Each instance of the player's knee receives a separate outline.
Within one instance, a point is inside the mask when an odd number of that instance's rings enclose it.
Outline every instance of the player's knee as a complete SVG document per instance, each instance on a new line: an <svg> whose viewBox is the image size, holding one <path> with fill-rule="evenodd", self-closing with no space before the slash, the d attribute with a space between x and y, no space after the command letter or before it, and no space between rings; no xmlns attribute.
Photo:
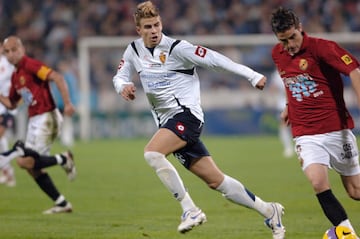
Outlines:
<svg viewBox="0 0 360 239"><path fill-rule="evenodd" d="M34 166L34 162L33 158L29 157L20 157L16 159L17 163L20 168L27 169L32 169Z"/></svg>
<svg viewBox="0 0 360 239"><path fill-rule="evenodd" d="M148 151L144 153L144 157L147 163L153 168L158 168L162 162L165 157L164 155L158 152L152 151Z"/></svg>

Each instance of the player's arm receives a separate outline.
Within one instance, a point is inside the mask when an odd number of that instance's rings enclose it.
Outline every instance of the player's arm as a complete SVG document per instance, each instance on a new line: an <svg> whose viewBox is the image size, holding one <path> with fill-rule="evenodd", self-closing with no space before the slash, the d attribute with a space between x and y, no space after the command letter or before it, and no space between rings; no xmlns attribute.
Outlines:
<svg viewBox="0 0 360 239"><path fill-rule="evenodd" d="M9 97L5 96L1 94L0 95L0 103L2 103L7 109L12 110L16 108L17 106L17 104L10 101Z"/></svg>
<svg viewBox="0 0 360 239"><path fill-rule="evenodd" d="M64 114L68 116L70 116L75 112L75 108L72 103L70 99L68 88L65 80L63 76L59 73L53 70L50 73L48 76L48 80L50 80L54 81L56 85L59 90L63 100L64 104Z"/></svg>
<svg viewBox="0 0 360 239"><path fill-rule="evenodd" d="M290 122L288 116L288 104L286 104L283 110L280 114L280 118L282 123L288 126L290 125Z"/></svg>
<svg viewBox="0 0 360 239"><path fill-rule="evenodd" d="M21 98L17 93L15 89L10 86L9 93L6 95L0 94L0 103L2 103L7 109L12 110L16 108L19 104L21 100Z"/></svg>
<svg viewBox="0 0 360 239"><path fill-rule="evenodd" d="M360 105L360 69L358 68L357 68L350 72L349 76L351 80L353 88L357 97L359 107Z"/></svg>
<svg viewBox="0 0 360 239"><path fill-rule="evenodd" d="M128 47L125 52L123 57L120 62L118 66L117 72L113 78L113 84L116 91L119 94L126 100L134 100L136 97L135 92L136 94L136 88L132 82L131 81L132 77L132 73L134 70L134 68L130 59L131 59L131 52L133 50ZM136 57L137 56L132 56L132 57Z"/></svg>
<svg viewBox="0 0 360 239"><path fill-rule="evenodd" d="M244 65L235 62L226 56L215 51L201 46L196 46L189 43L185 41L181 41L179 45L175 47L173 52L179 57L194 64L210 69L217 71L229 72L235 74L239 75L244 78L248 80L253 86L259 89L263 89L266 83L266 77L263 75Z"/></svg>

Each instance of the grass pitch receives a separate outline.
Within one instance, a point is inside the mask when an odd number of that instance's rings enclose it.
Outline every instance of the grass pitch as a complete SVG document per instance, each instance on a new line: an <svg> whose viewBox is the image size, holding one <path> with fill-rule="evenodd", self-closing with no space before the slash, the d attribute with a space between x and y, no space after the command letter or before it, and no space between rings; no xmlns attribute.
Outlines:
<svg viewBox="0 0 360 239"><path fill-rule="evenodd" d="M254 211L234 204L224 199L218 192L208 189L205 184L182 167L171 155L170 159L178 170L195 202L207 214L208 222L185 235L179 234L176 230L180 220L181 210L178 203L165 188L152 170L143 159L143 148L148 139L122 139L85 142L78 142L73 149L79 177L73 182L69 182L60 166L48 170L58 188L74 206L73 214L41 215L42 211L52 206L52 202L45 196L25 172L16 166L17 186L11 189L0 185L0 239L151 239L231 239L248 238L257 239L272 238L271 233L264 225L262 217ZM266 201L278 201L285 206L285 215L283 221L287 230L287 239L320 239L325 231L331 226L323 214L309 184L303 175L296 158L284 159L281 154L282 150L280 143L276 137L261 137L204 137L203 139L218 165L224 172L238 179L251 191ZM354 226L360 231L359 203L349 199L341 185L339 177L332 171L330 174L333 190L343 204ZM53 148L53 152L61 152L63 148L58 144Z"/></svg>

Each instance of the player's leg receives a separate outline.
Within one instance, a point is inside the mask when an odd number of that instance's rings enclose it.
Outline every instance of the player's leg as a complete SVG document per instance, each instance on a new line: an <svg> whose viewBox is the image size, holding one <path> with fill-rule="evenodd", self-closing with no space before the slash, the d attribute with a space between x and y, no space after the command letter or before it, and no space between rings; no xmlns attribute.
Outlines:
<svg viewBox="0 0 360 239"><path fill-rule="evenodd" d="M333 193L330 187L328 176L328 169L326 165L318 164L311 164L303 171L310 182L315 192L320 205L324 213L330 222L334 225L339 225L344 222L348 227L353 229L348 219L347 213L340 202Z"/></svg>
<svg viewBox="0 0 360 239"><path fill-rule="evenodd" d="M183 182L174 166L166 159L166 155L176 150L185 146L186 142L182 140L170 130L165 128L160 128L148 143L145 148L144 158L147 162L155 171L159 178L165 186L180 203L183 211L182 222L178 228L178 232L184 233L190 230L195 226L200 224L206 221L206 216L195 204L184 186ZM190 218L194 214L193 221L184 223L184 218Z"/></svg>
<svg viewBox="0 0 360 239"><path fill-rule="evenodd" d="M337 137L336 133L331 133L326 135L304 136L296 138L296 145L298 157L300 161L305 175L309 181L315 193L325 215L331 223L335 226L345 223L349 228L353 228L351 225L345 210L340 202L333 193L331 189L328 174L330 163L330 159L334 159L333 155L340 155L343 150L343 145L341 144L343 136L339 135Z"/></svg>
<svg viewBox="0 0 360 239"><path fill-rule="evenodd" d="M42 155L45 154L49 154L51 145L53 142L60 129L61 119L59 113L55 112L50 112L30 118L29 120L25 145L26 148L30 148ZM51 178L49 174L44 171L44 169L37 169L33 168L27 170L34 179L42 191L52 199L55 205L51 208L43 212L45 214L51 214L63 212L72 212L72 206L58 190Z"/></svg>
<svg viewBox="0 0 360 239"><path fill-rule="evenodd" d="M1 170L0 171L1 175L0 176L0 183L12 187L16 185L16 182L14 169L11 163L12 158L10 157L8 158L1 158L0 161L1 161L0 166ZM0 153L4 153L8 151L9 148L8 141L5 134L6 132L6 127L1 124L1 121L0 124ZM3 120L5 120L4 117Z"/></svg>
<svg viewBox="0 0 360 239"><path fill-rule="evenodd" d="M279 129L279 137L281 142L283 146L283 153L284 157L288 158L293 156L295 152L294 152L292 135L289 126L282 122L280 122Z"/></svg>
<svg viewBox="0 0 360 239"><path fill-rule="evenodd" d="M337 155L345 155L341 159L333 158L334 169L341 175L341 179L349 197L355 200L360 200L360 173L359 156L359 152L357 144L357 140L354 134L349 130L343 130L339 137L347 139L345 144L340 145L340 147L333 149L341 152Z"/></svg>
<svg viewBox="0 0 360 239"><path fill-rule="evenodd" d="M348 176L341 176L342 181L345 188L350 198L354 199L355 200L360 200L360 174L356 174L358 175Z"/></svg>
<svg viewBox="0 0 360 239"><path fill-rule="evenodd" d="M342 181L345 188L350 198L351 198L358 201L360 200L360 174L355 174L357 175L349 176L341 176ZM347 219L338 224L341 225L342 225L352 229L355 233L355 229L352 226L349 219Z"/></svg>
<svg viewBox="0 0 360 239"><path fill-rule="evenodd" d="M73 158L71 151L66 151L60 154L50 155L41 155L35 151L30 148L27 148L23 145L20 146L25 156L17 158L17 162L20 167L24 169L31 169L38 170L56 165L61 165L67 174L70 181L74 180L76 176L76 170Z"/></svg>
<svg viewBox="0 0 360 239"><path fill-rule="evenodd" d="M244 206L255 210L263 216L267 225L273 230L273 238L285 238L285 229L281 221L284 209L279 203L265 202L246 188L241 182L223 173L217 166L211 157L212 156L206 156L193 162L189 169L192 172L206 182L209 187L222 193L225 198L236 204Z"/></svg>
<svg viewBox="0 0 360 239"><path fill-rule="evenodd" d="M6 185L11 187L16 185L15 172L13 167L11 163L11 160L21 155L21 152L15 152L12 150L9 151L9 147L8 140L6 134L6 130L14 125L14 116L8 113L6 113L1 115L0 120L0 153L3 155L0 155L0 166L1 172L0 183L4 183Z"/></svg>

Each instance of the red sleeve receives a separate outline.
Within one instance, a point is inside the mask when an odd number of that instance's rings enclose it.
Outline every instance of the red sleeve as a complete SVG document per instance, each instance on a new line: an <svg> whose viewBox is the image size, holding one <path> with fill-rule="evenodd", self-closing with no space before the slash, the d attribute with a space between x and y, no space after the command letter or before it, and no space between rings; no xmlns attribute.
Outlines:
<svg viewBox="0 0 360 239"><path fill-rule="evenodd" d="M317 53L319 58L323 61L330 65L335 69L348 76L350 72L359 67L359 63L357 59L350 53L348 51L341 47L336 43L335 42L322 39L318 39L317 44L321 46L317 47L315 45L313 49L317 49Z"/></svg>
<svg viewBox="0 0 360 239"><path fill-rule="evenodd" d="M52 70L52 69L47 66L43 63L42 62L32 58L28 58L28 61L26 62L25 69L38 77L39 79L43 80L47 80L48 77Z"/></svg>

